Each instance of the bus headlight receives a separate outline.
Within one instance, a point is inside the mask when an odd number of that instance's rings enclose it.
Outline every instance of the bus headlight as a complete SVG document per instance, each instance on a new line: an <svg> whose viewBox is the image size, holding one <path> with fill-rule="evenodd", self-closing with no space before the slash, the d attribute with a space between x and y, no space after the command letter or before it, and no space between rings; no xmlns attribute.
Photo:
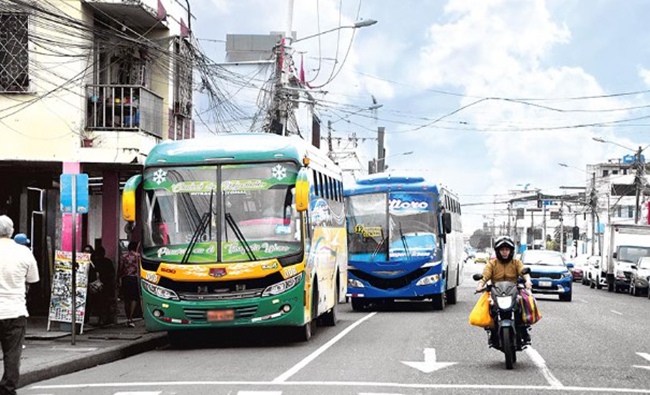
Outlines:
<svg viewBox="0 0 650 395"><path fill-rule="evenodd" d="M348 287L352 287L359 288L365 287L363 283L355 279L348 278Z"/></svg>
<svg viewBox="0 0 650 395"><path fill-rule="evenodd" d="M168 289L146 281L142 280L143 287L150 293L154 295L163 299L174 300L179 300L178 295L173 291Z"/></svg>
<svg viewBox="0 0 650 395"><path fill-rule="evenodd" d="M439 274L434 274L436 275L432 275L421 278L416 284L416 286L421 286L430 285L436 283L439 279Z"/></svg>
<svg viewBox="0 0 650 395"><path fill-rule="evenodd" d="M267 287L263 292L262 297L272 296L280 294L285 292L297 286L301 281L303 276L302 272L297 275L290 278Z"/></svg>

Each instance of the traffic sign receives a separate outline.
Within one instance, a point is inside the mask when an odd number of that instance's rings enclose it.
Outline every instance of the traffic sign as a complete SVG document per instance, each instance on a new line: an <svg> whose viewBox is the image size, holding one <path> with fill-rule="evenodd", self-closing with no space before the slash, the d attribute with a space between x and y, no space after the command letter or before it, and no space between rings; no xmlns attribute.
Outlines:
<svg viewBox="0 0 650 395"><path fill-rule="evenodd" d="M88 174L61 174L60 181L60 205L62 213L73 213L73 207L76 207L76 213L87 213L88 211L89 200L88 193Z"/></svg>

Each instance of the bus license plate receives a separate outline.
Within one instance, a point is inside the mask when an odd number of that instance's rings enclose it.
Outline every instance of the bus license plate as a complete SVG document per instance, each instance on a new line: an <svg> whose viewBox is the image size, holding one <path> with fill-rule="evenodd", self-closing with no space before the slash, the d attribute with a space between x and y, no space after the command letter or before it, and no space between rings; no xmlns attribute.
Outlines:
<svg viewBox="0 0 650 395"><path fill-rule="evenodd" d="M208 311L207 314L207 320L210 321L231 321L235 319L235 317L234 310L214 310L212 311Z"/></svg>
<svg viewBox="0 0 650 395"><path fill-rule="evenodd" d="M540 287L550 287L552 286L552 282L550 281L540 281L539 284Z"/></svg>

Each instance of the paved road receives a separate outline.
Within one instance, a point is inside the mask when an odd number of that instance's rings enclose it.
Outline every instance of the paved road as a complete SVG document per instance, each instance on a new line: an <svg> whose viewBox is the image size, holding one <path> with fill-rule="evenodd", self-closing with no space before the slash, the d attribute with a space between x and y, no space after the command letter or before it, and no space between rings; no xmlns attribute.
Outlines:
<svg viewBox="0 0 650 395"><path fill-rule="evenodd" d="M370 312L354 313L348 305L342 305L339 326L321 329L309 343L294 343L278 330L222 331L214 333L212 341L184 349L164 348L106 365L35 384L18 392L22 395L67 394L136 394L143 395L186 394L412 394L431 393L462 394L511 393L650 393L650 300L596 290L574 283L574 302L559 302L556 297L538 297L543 318L532 330L533 348L518 354L516 370L505 371L502 353L487 348L485 331L468 325L467 318L476 298L473 294L474 282L468 277L483 266L469 265L457 304L439 313L422 304L400 303ZM426 373L403 362L424 362L426 357L429 366L439 369Z"/></svg>

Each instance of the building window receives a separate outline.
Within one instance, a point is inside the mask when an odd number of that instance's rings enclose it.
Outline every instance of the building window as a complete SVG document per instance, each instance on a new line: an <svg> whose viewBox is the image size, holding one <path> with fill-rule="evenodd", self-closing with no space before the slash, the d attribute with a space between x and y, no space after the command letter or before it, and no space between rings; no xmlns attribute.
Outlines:
<svg viewBox="0 0 650 395"><path fill-rule="evenodd" d="M603 170L603 177L604 177L608 176L609 172L608 170Z"/></svg>
<svg viewBox="0 0 650 395"><path fill-rule="evenodd" d="M0 92L27 92L29 88L28 47L28 15L17 13L0 13Z"/></svg>
<svg viewBox="0 0 650 395"><path fill-rule="evenodd" d="M628 218L634 218L634 211L635 207L633 206L628 206Z"/></svg>

